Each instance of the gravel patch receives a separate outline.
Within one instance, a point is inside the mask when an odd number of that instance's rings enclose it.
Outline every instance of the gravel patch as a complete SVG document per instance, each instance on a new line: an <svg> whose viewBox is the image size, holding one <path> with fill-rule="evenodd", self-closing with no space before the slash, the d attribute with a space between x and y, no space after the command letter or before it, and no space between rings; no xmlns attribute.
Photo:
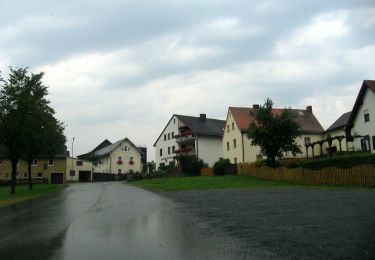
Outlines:
<svg viewBox="0 0 375 260"><path fill-rule="evenodd" d="M317 189L291 188L289 189L265 189L229 190L164 192L160 194L173 200L178 206L180 211L195 215L198 221L209 229L218 229L244 242L243 252L236 252L240 255L250 255L255 258L311 259L375 259L375 190L331 189L327 190Z"/></svg>

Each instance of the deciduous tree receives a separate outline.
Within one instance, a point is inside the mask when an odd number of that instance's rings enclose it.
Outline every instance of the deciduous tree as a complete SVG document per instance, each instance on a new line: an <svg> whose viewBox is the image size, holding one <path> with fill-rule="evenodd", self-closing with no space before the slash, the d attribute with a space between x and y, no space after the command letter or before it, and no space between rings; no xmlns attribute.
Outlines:
<svg viewBox="0 0 375 260"><path fill-rule="evenodd" d="M297 121L295 120L296 116L291 109L284 109L279 113L273 113L273 104L272 100L268 98L263 106L260 107L251 111L249 116L254 119L252 123L250 123L247 136L251 141L251 145L260 146L261 153L271 160L273 165L275 164L276 157L282 158L286 152L290 152L294 155L301 152L299 145L296 142L296 138L300 135L299 131L300 127Z"/></svg>

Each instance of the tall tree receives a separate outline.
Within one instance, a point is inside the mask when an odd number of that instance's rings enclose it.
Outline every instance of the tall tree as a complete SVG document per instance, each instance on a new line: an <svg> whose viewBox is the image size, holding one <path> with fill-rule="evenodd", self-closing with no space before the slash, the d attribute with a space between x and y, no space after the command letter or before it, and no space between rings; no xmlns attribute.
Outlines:
<svg viewBox="0 0 375 260"><path fill-rule="evenodd" d="M261 153L271 159L273 166L275 163L276 157L282 158L285 152L290 152L294 155L301 152L299 145L295 141L300 134L299 132L300 126L295 120L296 116L290 109L284 109L279 113L272 113L273 103L271 99L267 98L264 105L259 107L260 108L251 111L249 116L255 119L253 121L249 126L247 135L250 140L251 138L251 145L260 146Z"/></svg>
<svg viewBox="0 0 375 260"><path fill-rule="evenodd" d="M25 159L28 163L29 188L32 188L31 179L31 166L32 160L39 156L51 156L56 152L61 151L65 141L65 136L63 135L64 127L58 120L54 118L54 110L49 106L49 102L46 98L48 93L47 88L42 82L43 73L27 75L28 68L10 68L9 80L5 81L3 79L0 94L0 119L1 128L0 132L1 142L6 149L6 154L11 161L12 168L11 181L11 193L15 193L15 184L18 159Z"/></svg>

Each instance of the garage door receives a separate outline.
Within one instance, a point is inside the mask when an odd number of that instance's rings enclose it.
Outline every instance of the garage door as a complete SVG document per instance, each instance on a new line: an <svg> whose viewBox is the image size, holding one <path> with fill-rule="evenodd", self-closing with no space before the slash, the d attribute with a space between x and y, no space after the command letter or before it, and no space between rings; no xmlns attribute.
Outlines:
<svg viewBox="0 0 375 260"><path fill-rule="evenodd" d="M51 184L63 184L63 173L51 173Z"/></svg>
<svg viewBox="0 0 375 260"><path fill-rule="evenodd" d="M91 180L91 172L89 171L79 171L79 181L82 182L90 182Z"/></svg>

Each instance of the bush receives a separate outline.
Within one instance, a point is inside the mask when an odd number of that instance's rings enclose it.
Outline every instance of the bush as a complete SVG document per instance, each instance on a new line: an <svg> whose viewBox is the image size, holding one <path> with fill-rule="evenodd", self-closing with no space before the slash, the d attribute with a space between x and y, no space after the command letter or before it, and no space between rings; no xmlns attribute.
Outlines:
<svg viewBox="0 0 375 260"><path fill-rule="evenodd" d="M176 158L179 162L179 166L181 167L181 171L187 176L199 176L201 173L201 169L208 166L207 165L203 160L196 158L196 156L180 156Z"/></svg>
<svg viewBox="0 0 375 260"><path fill-rule="evenodd" d="M375 154L371 154L368 153L364 154L355 154L343 156L337 156L329 158L318 159L314 160L305 160L301 162L302 166L309 169L318 170L328 167L347 168L353 167L358 165L367 164L375 164Z"/></svg>
<svg viewBox="0 0 375 260"><path fill-rule="evenodd" d="M214 175L218 176L222 176L225 175L225 170L228 166L229 168L231 164L229 159L220 159L219 161L215 162L215 164L213 166L213 171Z"/></svg>

